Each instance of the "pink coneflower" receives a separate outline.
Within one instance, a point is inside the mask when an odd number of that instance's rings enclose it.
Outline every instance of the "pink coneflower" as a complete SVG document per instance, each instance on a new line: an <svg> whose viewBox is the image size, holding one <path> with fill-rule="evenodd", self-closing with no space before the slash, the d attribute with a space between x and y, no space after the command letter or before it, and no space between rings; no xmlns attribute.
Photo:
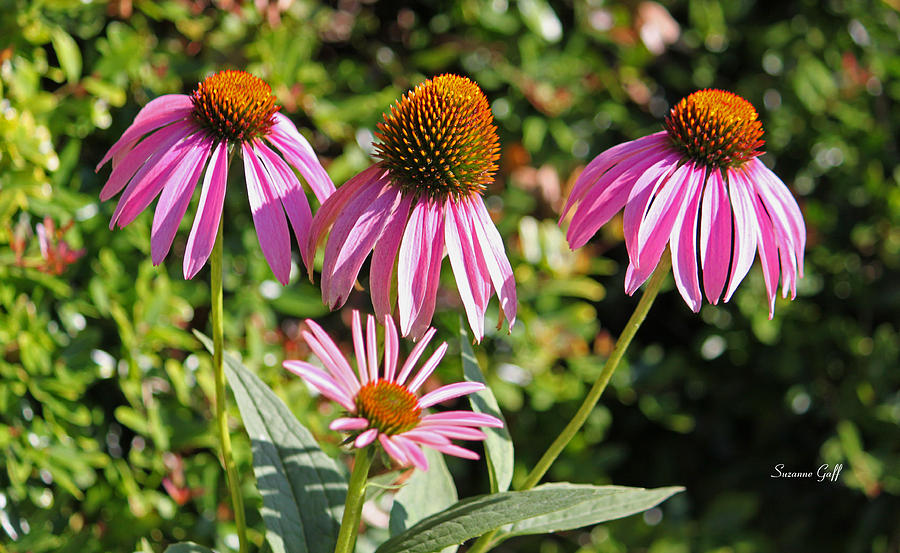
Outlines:
<svg viewBox="0 0 900 553"><path fill-rule="evenodd" d="M74 220L58 229L50 216L44 218L43 223L36 224L36 233L43 262L37 267L41 271L58 275L62 274L68 266L74 263L85 254L85 249L73 250L63 236L73 226Z"/></svg>
<svg viewBox="0 0 900 553"><path fill-rule="evenodd" d="M283 285L288 283L291 256L288 218L304 256L311 220L311 209L298 178L285 160L300 172L321 203L335 190L333 184L306 140L287 117L279 113L269 84L243 71L223 71L205 79L190 96L176 94L159 97L147 104L97 166L97 170L112 158L113 170L99 197L105 201L125 188L109 227L128 225L159 195L151 233L151 255L154 264L159 264L167 255L200 176L206 168L198 209L187 243L183 267L185 278L190 279L202 268L212 251L222 214L230 156L239 150L242 154L248 197L261 248L275 276ZM281 152L285 159L273 152L266 142Z"/></svg>
<svg viewBox="0 0 900 553"><path fill-rule="evenodd" d="M312 320L305 320L311 331L302 331L303 338L325 366L327 372L305 361L284 361L284 367L302 378L329 399L339 404L347 411L347 416L332 421L330 429L351 433L352 447L363 448L377 441L399 465L412 465L425 471L429 467L420 446L427 446L443 453L470 459L479 459L475 452L451 443L451 439L483 440L486 435L475 427L502 427L502 421L490 415L465 411L449 411L427 414L423 410L439 403L485 389L485 385L475 382L461 382L443 386L420 397L415 395L442 360L448 345L443 342L416 372L414 368L435 333L435 328L429 328L398 371L398 332L390 316L385 317L384 368L379 370L376 337L376 324L373 316L368 315L367 334L364 338L359 312L354 309L352 327L357 372L353 371L347 360L324 330Z"/></svg>
<svg viewBox="0 0 900 553"><path fill-rule="evenodd" d="M759 160L763 129L753 106L738 95L718 90L700 90L681 100L668 114L664 131L615 146L596 157L580 175L562 212L561 222L571 210L573 216L566 236L572 249L582 247L596 231L624 206L624 234L630 261L626 274L625 291L631 295L654 271L668 242L676 285L685 301L695 313L701 306L700 275L708 302L728 301L748 271L758 250L769 300L770 319L774 312L775 297L780 272L783 296L796 297L796 280L803 276L803 261L806 233L800 209L783 182Z"/></svg>
<svg viewBox="0 0 900 553"><path fill-rule="evenodd" d="M481 195L498 167L499 143L488 102L479 87L467 78L444 74L420 84L397 102L378 127L377 163L351 179L326 201L314 217L306 259L310 261L326 229L332 228L325 250L322 284L323 301L333 310L345 303L366 257L373 252L369 278L372 302L379 321L392 311L391 292L395 262L397 266L397 297L402 335L419 338L428 327L434 312L441 265L445 252L449 258L470 326L477 341L484 335L484 314L491 295L496 291L501 304L500 325L505 314L511 328L516 316L516 291L512 270L505 253L503 242L485 207Z"/></svg>

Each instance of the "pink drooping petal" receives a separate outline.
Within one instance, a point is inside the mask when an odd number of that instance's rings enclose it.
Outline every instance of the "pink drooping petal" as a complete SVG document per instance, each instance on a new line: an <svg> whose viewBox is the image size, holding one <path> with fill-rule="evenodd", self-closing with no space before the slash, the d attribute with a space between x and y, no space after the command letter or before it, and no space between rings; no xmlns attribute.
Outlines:
<svg viewBox="0 0 900 553"><path fill-rule="evenodd" d="M394 459L399 465L408 465L410 462L403 448L402 448L392 441L392 439L384 434L379 434L378 437L379 442L390 457Z"/></svg>
<svg viewBox="0 0 900 553"><path fill-rule="evenodd" d="M441 425L437 423L426 425L421 425L417 430L427 431L441 435L449 439L474 440L484 440L486 436L483 432L475 428L461 426L445 425Z"/></svg>
<svg viewBox="0 0 900 553"><path fill-rule="evenodd" d="M354 346L354 351L357 362L357 372L359 376L359 382L364 385L369 381L369 375L366 361L365 342L362 329L360 314L358 310L353 310L352 315L352 334Z"/></svg>
<svg viewBox="0 0 900 553"><path fill-rule="evenodd" d="M443 210L439 202L424 198L419 200L414 206L400 246L398 264L398 303L402 336L410 336L414 339L421 337L429 325L434 311L441 264L444 251Z"/></svg>
<svg viewBox="0 0 900 553"><path fill-rule="evenodd" d="M432 327L430 327L412 350L404 363L396 380L396 384L404 385L408 377L427 346L437 331Z"/></svg>
<svg viewBox="0 0 900 553"><path fill-rule="evenodd" d="M469 282L476 306L483 316L493 292L493 285L485 256L475 233L474 220L475 215L458 203L455 203L454 208L459 235L464 253L464 261L473 263L473 267L466 266L466 273L473 278ZM465 255L467 251L474 255L470 258Z"/></svg>
<svg viewBox="0 0 900 553"><path fill-rule="evenodd" d="M478 454L470 450L454 444L450 444L448 445L441 445L433 446L433 449L445 454L477 461L480 458Z"/></svg>
<svg viewBox="0 0 900 553"><path fill-rule="evenodd" d="M397 333L397 329L391 316L387 315L384 319L385 332L384 337L384 379L390 382L394 382L399 353L399 338Z"/></svg>
<svg viewBox="0 0 900 553"><path fill-rule="evenodd" d="M381 320L392 312L390 296L395 262L407 222L413 199L412 195L404 194L396 207L390 214L381 236L374 246L370 268L370 293L376 317Z"/></svg>
<svg viewBox="0 0 900 553"><path fill-rule="evenodd" d="M284 160L267 147L262 141L256 140L254 144L254 150L257 154L270 178L274 192L284 208L294 232L301 254L301 259L307 253L305 247L309 240L309 232L312 216L308 201L300 183L296 176ZM308 264L307 260L303 259L304 266Z"/></svg>
<svg viewBox="0 0 900 553"><path fill-rule="evenodd" d="M340 385L333 377L311 364L303 361L295 360L290 360L283 363L284 368L295 374L303 379L318 390L323 396L339 404L351 413L356 413L356 407L351 394Z"/></svg>
<svg viewBox="0 0 900 553"><path fill-rule="evenodd" d="M189 204L199 178L203 170L213 144L211 140L207 138L197 143L171 172L157 204L151 230L151 258L155 266L161 263L170 250L176 232Z"/></svg>
<svg viewBox="0 0 900 553"><path fill-rule="evenodd" d="M453 425L470 426L503 427L503 421L489 414L461 411L447 411L426 415L421 419L420 426L425 427L432 425L441 426Z"/></svg>
<svg viewBox="0 0 900 553"><path fill-rule="evenodd" d="M728 173L731 206L734 216L734 238L732 258L732 270L724 301L728 302L751 267L756 254L757 247L758 223L752 197L754 188L743 171L732 171Z"/></svg>
<svg viewBox="0 0 900 553"><path fill-rule="evenodd" d="M354 447L358 448L362 448L367 446L373 442L378 436L378 429L373 428L363 432L358 436L354 442Z"/></svg>
<svg viewBox="0 0 900 553"><path fill-rule="evenodd" d="M352 397L359 391L359 381L341 351L328 334L314 321L310 319L305 319L307 326L312 332L314 337L305 331L301 333L307 343L325 365L346 388Z"/></svg>
<svg viewBox="0 0 900 553"><path fill-rule="evenodd" d="M461 201L459 207L469 215L470 223L474 229L476 238L498 296L503 313L507 318L510 330L514 326L517 310L517 296L515 282L511 266L505 252L503 241L486 208L480 196L473 196L465 200Z"/></svg>
<svg viewBox="0 0 900 553"><path fill-rule="evenodd" d="M796 199L792 196L784 182L761 162L757 157L746 164L747 170L757 179L767 185L773 195L780 200L786 214L797 251L798 271L798 276L802 278L803 274L803 258L806 242L806 229L802 214Z"/></svg>
<svg viewBox="0 0 900 553"><path fill-rule="evenodd" d="M619 144L606 150L594 158L585 168L579 176L570 193L560 217L560 221L564 220L572 206L583 199L588 190L593 187L596 180L612 167L623 162L630 164L632 160L628 160L648 150L666 144L666 131L661 131L632 141Z"/></svg>
<svg viewBox="0 0 900 553"><path fill-rule="evenodd" d="M206 172L197 211L187 243L183 264L183 271L185 279L192 279L205 264L214 246L223 209L227 177L227 143L223 141L217 144L212 153Z"/></svg>
<svg viewBox="0 0 900 553"><path fill-rule="evenodd" d="M95 173L111 158L121 152L129 150L141 137L159 128L179 120L186 119L189 115L192 105L190 96L178 94L171 94L158 97L148 103L140 110L132 123L96 166Z"/></svg>
<svg viewBox="0 0 900 553"><path fill-rule="evenodd" d="M371 382L379 379L379 370L377 350L377 327L376 319L370 314L367 318L367 352L369 375Z"/></svg>
<svg viewBox="0 0 900 553"><path fill-rule="evenodd" d="M423 365L408 386L409 392L416 393L421 386L425 383L428 378L433 372L445 354L448 346L446 342L444 342L437 348Z"/></svg>
<svg viewBox="0 0 900 553"><path fill-rule="evenodd" d="M400 435L391 436L391 440L399 447L403 449L407 457L417 469L424 471L428 471L428 463L426 458L420 447L410 440Z"/></svg>
<svg viewBox="0 0 900 553"><path fill-rule="evenodd" d="M159 195L163 188L169 181L171 173L178 167L181 162L203 139L200 134L186 134L180 136L170 148L164 149L168 144L160 148L135 175L128 184L118 203L111 219L110 228L116 225L121 228L129 224Z"/></svg>
<svg viewBox="0 0 900 553"><path fill-rule="evenodd" d="M685 194L686 184L692 170L689 163L679 167L658 181L653 196L644 216L639 224L638 235L635 244L637 251L629 253L632 260L630 268L636 281L641 283L652 274L658 264L669 238Z"/></svg>
<svg viewBox="0 0 900 553"><path fill-rule="evenodd" d="M775 236L774 224L758 196L755 195L753 203L758 223L757 228L757 243L769 304L769 319L773 318L774 312L776 293L779 275L779 261Z"/></svg>
<svg viewBox="0 0 900 553"><path fill-rule="evenodd" d="M299 132L289 118L278 111L274 116L275 124L267 138L280 150L285 157L301 174L307 182L321 204L336 190L331 179L325 171L308 141Z"/></svg>
<svg viewBox="0 0 900 553"><path fill-rule="evenodd" d="M277 198L270 182L266 180L266 174L254 150L244 142L242 148L245 178L247 182L247 192L255 227L262 252L274 274L281 284L287 285L290 277L291 247L288 225L281 203Z"/></svg>
<svg viewBox="0 0 900 553"><path fill-rule="evenodd" d="M352 431L366 429L369 425L369 421L364 418L358 418L342 417L334 420L329 426L330 430L341 431Z"/></svg>
<svg viewBox="0 0 900 553"><path fill-rule="evenodd" d="M374 180L381 179L387 172L377 165L373 165L352 178L332 194L328 198L317 211L312 221L310 229L310 239L306 246L307 254L304 258L308 260L309 265L307 267L311 280L313 269L313 260L315 256L315 252L324 235L344 209L348 202L357 197L361 189L366 187Z"/></svg>
<svg viewBox="0 0 900 553"><path fill-rule="evenodd" d="M126 195L139 183L148 178L152 180L160 172L168 167L173 161L166 156L178 142L183 140L192 133L193 127L187 123L176 123L152 134L142 141L124 157L122 161L115 167L100 193L100 201L106 201L119 192L129 183ZM159 164L165 157L167 161L165 165Z"/></svg>
<svg viewBox="0 0 900 553"><path fill-rule="evenodd" d="M699 214L699 206L705 177L702 170L696 170L691 172L683 203L680 209L678 217L672 229L670 240L673 274L678 289L682 297L690 308L695 312L699 311L702 299L699 284L697 261L697 237Z"/></svg>
<svg viewBox="0 0 900 553"><path fill-rule="evenodd" d="M591 188L587 190L582 200L575 210L566 235L570 248L574 250L584 246L594 234L625 206L637 180L652 166L671 153L671 149L655 147L625 160L612 168L598 178Z"/></svg>
<svg viewBox="0 0 900 553"><path fill-rule="evenodd" d="M400 200L400 190L383 179L371 183L360 190L356 198L348 202L334 223L326 245L321 285L324 303L332 309L340 307L348 298L364 261L382 234L390 213Z"/></svg>
<svg viewBox="0 0 900 553"><path fill-rule="evenodd" d="M443 386L425 395L419 399L419 403L420 407L425 408L441 403L448 400L473 393L485 389L485 385L479 382L459 382Z"/></svg>
<svg viewBox="0 0 900 553"><path fill-rule="evenodd" d="M724 288L730 266L732 248L732 210L721 172L717 170L711 170L709 176L702 200L700 227L700 255L704 290L708 301L713 305L717 304Z"/></svg>
<svg viewBox="0 0 900 553"><path fill-rule="evenodd" d="M472 237L468 232L470 226L466 224L467 214L457 214L458 207L457 202L450 200L445 203L445 240L447 252L469 323L476 341L480 342L484 335L484 321L485 305L479 303L481 296L480 290L483 286Z"/></svg>
<svg viewBox="0 0 900 553"><path fill-rule="evenodd" d="M653 196L653 192L659 189L668 179L676 169L681 155L673 152L660 158L639 176L631 190L624 209L623 220L623 232L630 261L636 270L646 269L640 265L639 250L640 227L644 219Z"/></svg>
<svg viewBox="0 0 900 553"><path fill-rule="evenodd" d="M450 443L450 438L431 430L423 430L418 428L402 433L400 436L416 442L430 446L441 445L445 445Z"/></svg>

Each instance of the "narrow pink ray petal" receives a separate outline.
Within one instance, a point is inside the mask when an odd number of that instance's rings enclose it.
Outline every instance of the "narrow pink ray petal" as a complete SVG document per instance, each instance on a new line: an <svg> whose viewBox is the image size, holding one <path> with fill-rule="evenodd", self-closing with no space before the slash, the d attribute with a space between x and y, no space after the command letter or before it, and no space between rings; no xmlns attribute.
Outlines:
<svg viewBox="0 0 900 553"><path fill-rule="evenodd" d="M625 206L636 182L649 168L671 154L671 149L653 148L633 159L629 158L626 163L620 163L602 175L585 194L583 199L575 210L566 235L571 249L577 249L585 245L594 234Z"/></svg>
<svg viewBox="0 0 900 553"><path fill-rule="evenodd" d="M157 204L151 229L151 258L155 266L161 263L170 250L172 242L189 204L199 178L203 170L213 144L210 139L206 138L197 143L186 154L170 174Z"/></svg>
<svg viewBox="0 0 900 553"><path fill-rule="evenodd" d="M746 174L742 171L732 171L728 173L729 179L729 192L734 219L734 240L732 258L732 271L728 287L724 299L725 303L729 301L740 283L750 269L756 256L758 227L758 221L751 196L754 189L752 183L747 181Z"/></svg>
<svg viewBox="0 0 900 553"><path fill-rule="evenodd" d="M413 198L408 194L402 196L400 202L391 213L380 238L375 244L370 267L370 293L376 317L381 320L392 312L390 296L395 263L403 234L406 227Z"/></svg>
<svg viewBox="0 0 900 553"><path fill-rule="evenodd" d="M334 420L329 426L330 430L341 431L346 431L361 430L367 428L369 425L369 421L364 418L354 418L342 417Z"/></svg>
<svg viewBox="0 0 900 553"><path fill-rule="evenodd" d="M112 217L110 228L116 225L121 228L129 224L157 197L168 182L172 173L179 165L185 156L203 139L200 134L182 135L175 144L168 149L159 149L152 157L135 175L127 186L118 203Z"/></svg>
<svg viewBox="0 0 900 553"><path fill-rule="evenodd" d="M447 445L443 445L431 446L436 450L442 453L472 460L477 460L481 457L477 453L454 444Z"/></svg>
<svg viewBox="0 0 900 553"><path fill-rule="evenodd" d="M511 330L515 322L517 310L517 298L515 282L511 266L505 252L503 241L492 220L480 196L473 196L464 201L460 201L460 207L465 210L468 214L484 259L486 263L503 312Z"/></svg>
<svg viewBox="0 0 900 553"><path fill-rule="evenodd" d="M499 428L503 426L503 422L496 417L486 414L467 411L445 411L443 412L430 414L423 417L420 423L420 427L425 427L435 424L439 426L455 425L496 427Z"/></svg>
<svg viewBox="0 0 900 553"><path fill-rule="evenodd" d="M315 336L314 338L307 333L301 333L311 348L318 346L316 353L325 364L327 368L332 369L338 379L345 384L347 390L352 391L351 395L355 395L359 389L359 382L349 364L340 349L323 329L314 321L306 318L305 322Z"/></svg>
<svg viewBox="0 0 900 553"><path fill-rule="evenodd" d="M306 246L307 252L306 258L309 263L307 269L312 280L313 269L312 263L315 256L315 252L326 231L330 227L349 201L356 197L362 188L369 186L374 180L380 180L387 172L377 165L373 165L349 180L332 194L328 198L317 211L312 221L310 229L310 239Z"/></svg>
<svg viewBox="0 0 900 553"><path fill-rule="evenodd" d="M639 263L633 267L637 277L641 282L653 272L658 264L664 249L669 240L671 232L684 198L687 183L691 170L689 163L679 167L658 182L656 190L644 217L639 226L636 244L637 250L635 257Z"/></svg>
<svg viewBox="0 0 900 553"><path fill-rule="evenodd" d="M308 141L299 132L287 116L279 112L274 115L275 123L271 133L267 138L278 147L288 161L298 169L305 179L321 204L336 190L331 179L325 171Z"/></svg>
<svg viewBox="0 0 900 553"><path fill-rule="evenodd" d="M111 158L120 152L128 150L143 136L159 128L174 122L188 117L192 106L190 96L178 94L171 94L158 97L148 103L139 111L131 125L123 133L97 165L94 172L96 172Z"/></svg>
<svg viewBox="0 0 900 553"><path fill-rule="evenodd" d="M473 393L485 389L485 385L478 382L459 382L443 386L425 395L419 399L419 403L420 407L425 408L441 403L448 400Z"/></svg>
<svg viewBox="0 0 900 553"><path fill-rule="evenodd" d="M377 348L377 336L376 319L370 314L367 318L367 352L369 373L371 382L379 379L379 370Z"/></svg>
<svg viewBox="0 0 900 553"><path fill-rule="evenodd" d="M433 372L445 354L448 346L446 342L444 342L435 350L415 376L408 386L409 392L416 393L420 387L424 384L427 379Z"/></svg>
<svg viewBox="0 0 900 553"><path fill-rule="evenodd" d="M697 230L699 215L699 205L702 192L702 185L705 177L701 171L696 170L691 173L683 204L672 230L670 240L673 274L677 287L682 297L694 313L699 311L702 299L699 284L697 261Z"/></svg>
<svg viewBox="0 0 900 553"><path fill-rule="evenodd" d="M213 151L205 176L197 211L187 243L183 264L183 271L185 279L192 279L205 264L211 252L214 245L223 209L227 177L227 143L223 141L217 144Z"/></svg>
<svg viewBox="0 0 900 553"><path fill-rule="evenodd" d="M418 429L414 429L403 433L399 435L410 440L430 446L441 445L445 445L451 443L450 438L433 431Z"/></svg>
<svg viewBox="0 0 900 553"><path fill-rule="evenodd" d="M378 429L373 428L363 432L358 436L354 442L354 447L358 448L362 448L367 446L373 442L378 436Z"/></svg>
<svg viewBox="0 0 900 553"><path fill-rule="evenodd" d="M456 211L456 202L451 199L445 203L445 240L447 253L464 307L469 324L472 329L475 340L480 342L484 335L484 308L478 305L476 299L477 289L480 285L481 276L478 270L477 259L469 236L464 235L466 229L457 218Z"/></svg>
<svg viewBox="0 0 900 553"><path fill-rule="evenodd" d="M472 263L473 267L466 266L467 275L474 270L471 275L473 279L469 281L470 286L476 306L483 316L493 292L493 285L485 257L474 231L473 215L458 203L454 203L454 210L458 227L460 240L463 248L465 263ZM465 256L466 251L473 253L471 258Z"/></svg>
<svg viewBox="0 0 900 553"><path fill-rule="evenodd" d="M399 354L399 339L397 333L397 329L391 316L387 315L384 319L385 334L384 337L384 379L390 382L394 382L395 373Z"/></svg>
<svg viewBox="0 0 900 553"><path fill-rule="evenodd" d="M353 287L363 263L373 248L375 243L381 236L390 214L400 200L400 189L382 180L367 187L361 190L357 197L349 202L335 221L326 245L321 285L324 303L332 309L339 307L346 301Z"/></svg>
<svg viewBox="0 0 900 553"><path fill-rule="evenodd" d="M407 458L412 461L413 465L418 469L424 471L428 471L428 463L426 458L420 447L410 440L400 435L391 436L391 441L392 441L405 451Z"/></svg>
<svg viewBox="0 0 900 553"><path fill-rule="evenodd" d="M269 182L264 180L266 175L254 150L248 144L242 143L242 152L245 177L247 184L247 192L255 227L262 252L274 274L282 285L288 285L290 273L291 249L288 225L282 205L277 199Z"/></svg>
<svg viewBox="0 0 900 553"><path fill-rule="evenodd" d="M307 253L305 246L309 240L309 232L312 216L307 198L298 179L285 161L271 150L261 140L254 140L254 148L270 178L276 197L280 200L289 220L299 247L300 247L301 258ZM307 266L307 261L304 257L303 262Z"/></svg>
<svg viewBox="0 0 900 553"><path fill-rule="evenodd" d="M420 425L417 431L427 431L441 435L449 439L476 440L484 440L486 436L483 432L477 429L463 426L441 425L437 423L426 425Z"/></svg>
<svg viewBox="0 0 900 553"><path fill-rule="evenodd" d="M775 228L771 217L766 211L758 195L754 195L753 202L758 223L757 228L757 243L769 304L769 319L774 318L776 291L779 275L779 262L775 237Z"/></svg>
<svg viewBox="0 0 900 553"><path fill-rule="evenodd" d="M661 131L635 140L622 143L606 150L594 158L581 173L569 194L568 199L561 213L560 221L564 220L575 203L582 200L595 181L613 166L626 162L626 166L632 162L631 158L643 153L650 149L666 144L667 138L665 131Z"/></svg>
<svg viewBox="0 0 900 553"><path fill-rule="evenodd" d="M444 253L443 210L438 202L427 199L420 199L414 206L400 246L398 264L398 303L402 335L418 339L429 326L434 311L441 261Z"/></svg>
<svg viewBox="0 0 900 553"><path fill-rule="evenodd" d="M369 375L366 361L365 342L361 325L361 320L359 311L354 309L352 313L352 334L354 345L354 351L357 363L357 370L359 377L359 382L364 385L369 381Z"/></svg>
<svg viewBox="0 0 900 553"><path fill-rule="evenodd" d="M334 378L315 366L303 361L295 360L290 360L283 363L284 368L302 378L318 390L325 397L339 404L351 413L355 413L356 409L355 404L350 393L341 386Z"/></svg>
<svg viewBox="0 0 900 553"><path fill-rule="evenodd" d="M704 289L707 300L715 306L720 299L729 271L732 248L732 209L720 170L714 170L709 172L709 177L703 194L700 225L700 256Z"/></svg>
<svg viewBox="0 0 900 553"><path fill-rule="evenodd" d="M152 179L154 175L151 171L158 171L166 167L160 167L159 162L175 144L191 134L191 126L186 123L176 123L152 134L138 144L136 148L130 151L114 169L101 191L100 196L101 201L106 201L123 189L130 179L131 184L130 189L147 176Z"/></svg>
<svg viewBox="0 0 900 553"><path fill-rule="evenodd" d="M770 189L774 196L780 199L791 228L795 246L798 250L798 273L802 279L803 273L803 255L806 243L806 229L802 214L796 199L792 196L784 182L758 159L756 157L745 165L754 180L768 183Z"/></svg>
<svg viewBox="0 0 900 553"><path fill-rule="evenodd" d="M430 327L426 332L424 336L418 342L406 359L397 379L396 380L397 384L404 385L412 370L436 332L436 328Z"/></svg>
<svg viewBox="0 0 900 553"><path fill-rule="evenodd" d="M410 464L404 449L400 447L392 441L392 439L384 434L379 434L378 439L385 451L392 458L399 464L404 466Z"/></svg>
<svg viewBox="0 0 900 553"><path fill-rule="evenodd" d="M658 160L639 176L630 192L624 209L623 222L623 230L626 246L630 261L634 265L636 270L641 269L638 246L640 225L644 219L653 196L653 192L665 183L676 169L681 155L673 153Z"/></svg>

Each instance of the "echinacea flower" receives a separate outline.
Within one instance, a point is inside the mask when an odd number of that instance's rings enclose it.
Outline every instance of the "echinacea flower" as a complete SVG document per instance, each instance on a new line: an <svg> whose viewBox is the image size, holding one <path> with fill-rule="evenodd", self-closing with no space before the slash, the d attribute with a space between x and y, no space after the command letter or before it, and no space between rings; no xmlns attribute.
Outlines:
<svg viewBox="0 0 900 553"><path fill-rule="evenodd" d="M239 151L242 155L249 202L261 249L276 278L284 285L289 281L291 254L288 218L303 256L311 222L310 205L292 166L298 169L321 203L334 191L334 187L308 142L285 115L279 113L269 84L246 72L229 70L215 74L202 81L191 95L172 94L156 98L140 110L132 124L98 164L97 171L111 158L113 170L99 197L104 201L125 189L110 221L110 228L128 225L159 195L151 231L151 256L155 266L163 261L169 250L201 174L206 168L198 209L187 243L183 266L184 277L189 280L204 266L212 250L222 215L230 156ZM270 145L280 151L284 158L273 152Z"/></svg>
<svg viewBox="0 0 900 553"><path fill-rule="evenodd" d="M442 343L418 370L413 370L436 331L430 327L411 352L402 367L398 367L398 333L391 316L384 318L385 330L383 367L379 368L375 318L369 314L367 321L367 332L364 338L359 311L353 310L352 331L356 362L355 373L343 354L324 330L312 320L305 320L310 330L302 332L303 338L325 366L325 371L305 361L291 360L284 362L284 367L302 378L327 398L337 403L346 410L347 416L336 419L329 427L333 430L351 433L350 443L356 448L364 448L377 441L388 455L401 465L412 465L425 471L429 466L421 447L426 446L443 453L469 459L478 459L477 453L452 443L451 439L470 440L484 440L485 434L476 427L502 427L502 421L491 415L466 411L446 411L428 414L424 410L439 403L485 389L485 385L477 382L459 382L440 387L419 397L417 393L444 356L448 344Z"/></svg>
<svg viewBox="0 0 900 553"><path fill-rule="evenodd" d="M784 183L759 160L763 129L753 105L737 95L719 90L698 90L673 107L665 121L665 130L609 149L594 158L577 179L559 222L572 212L567 238L572 249L581 247L624 206L624 235L630 262L626 273L625 290L630 295L653 273L668 242L670 249L677 290L695 313L701 306L700 277L708 302L728 301L750 268L758 250L772 318L780 273L783 297L796 297L796 280L802 277L806 231L800 209Z"/></svg>
<svg viewBox="0 0 900 553"><path fill-rule="evenodd" d="M330 226L331 232L325 248L321 287L324 301L332 310L345 303L366 257L373 252L369 276L371 298L378 321L392 312L391 294L395 262L397 266L396 289L402 335L417 339L423 335L433 316L442 260L447 253L470 325L477 341L484 336L484 314L490 297L496 290L500 303L500 325L505 314L511 328L516 316L516 291L512 270L501 238L481 198L486 185L492 182L499 154L499 144L489 104L480 88L467 78L443 74L417 86L396 103L378 126L377 157L381 160L351 179L326 201L313 219L306 259L310 262L321 238Z"/></svg>

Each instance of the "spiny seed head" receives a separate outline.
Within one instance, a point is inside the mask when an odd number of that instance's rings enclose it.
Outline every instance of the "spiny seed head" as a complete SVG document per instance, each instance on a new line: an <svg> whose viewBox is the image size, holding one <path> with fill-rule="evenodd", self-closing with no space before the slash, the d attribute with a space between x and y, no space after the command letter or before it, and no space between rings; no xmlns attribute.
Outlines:
<svg viewBox="0 0 900 553"><path fill-rule="evenodd" d="M227 70L212 75L201 82L191 96L193 105L192 116L194 120L215 138L232 142L244 142L267 133L274 123L274 114L278 111L271 87L261 79L242 71Z"/></svg>
<svg viewBox="0 0 900 553"><path fill-rule="evenodd" d="M683 99L671 109L664 125L673 143L685 152L686 156L706 166L716 168L737 167L762 153L759 149L765 142L761 139L763 130L756 111L750 103L741 97L726 91L708 89L695 92Z"/></svg>
<svg viewBox="0 0 900 553"><path fill-rule="evenodd" d="M450 197L457 199L481 192L493 179L499 157L499 141L488 101L478 85L467 78L446 74L424 81L396 102L378 125L376 155L395 181L406 192L438 199Z"/></svg>
<svg viewBox="0 0 900 553"><path fill-rule="evenodd" d="M381 432L388 435L398 434L415 428L420 419L422 410L415 395L404 386L382 379L370 382L360 388L355 401L359 416L368 420L371 428L376 428Z"/></svg>

